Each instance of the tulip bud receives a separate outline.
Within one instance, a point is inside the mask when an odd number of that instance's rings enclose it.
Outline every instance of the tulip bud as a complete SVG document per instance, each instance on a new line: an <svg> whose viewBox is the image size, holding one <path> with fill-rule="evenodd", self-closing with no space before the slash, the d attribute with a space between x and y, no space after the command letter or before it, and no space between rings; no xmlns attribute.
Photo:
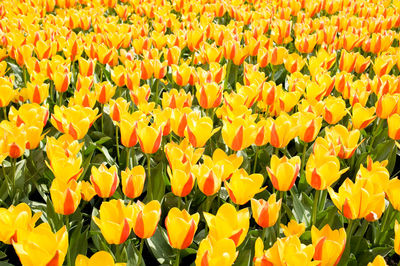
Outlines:
<svg viewBox="0 0 400 266"><path fill-rule="evenodd" d="M81 198L81 184L77 182L73 179L66 183L63 179L54 179L51 186L50 191L51 198L53 203L54 209L56 213L64 215L69 215L74 213L78 206L80 202Z"/></svg>
<svg viewBox="0 0 400 266"><path fill-rule="evenodd" d="M124 194L128 197L133 199L139 197L142 193L146 176L143 166L139 165L137 166L136 166L131 169L125 169L127 170L121 172L122 184L122 189Z"/></svg>
<svg viewBox="0 0 400 266"><path fill-rule="evenodd" d="M257 200L255 199L251 199L251 206L254 220L255 220L257 224L263 228L274 226L277 220L280 213L281 205L282 200L281 199L277 201L276 200L276 194L272 194L269 198L268 201L266 201L262 199Z"/></svg>
<svg viewBox="0 0 400 266"><path fill-rule="evenodd" d="M99 103L103 104L108 103L115 93L116 87L111 85L108 81L107 81L100 83L96 83L95 86L96 99Z"/></svg>
<svg viewBox="0 0 400 266"><path fill-rule="evenodd" d="M195 176L189 171L185 169L181 168L182 169L176 168L171 171L169 167L167 170L171 183L171 189L173 194L179 197L185 197L190 193L193 188L195 181Z"/></svg>
<svg viewBox="0 0 400 266"><path fill-rule="evenodd" d="M136 235L140 238L149 238L153 236L157 227L158 223L160 219L161 211L161 207L159 202L155 200L145 204L139 201L133 205L133 213L132 218L133 230Z"/></svg>
<svg viewBox="0 0 400 266"><path fill-rule="evenodd" d="M300 157L296 156L289 159L285 156L280 159L275 155L272 155L270 163L271 167L267 167L268 174L275 189L279 191L289 191L293 186L295 182L299 172L300 168Z"/></svg>
<svg viewBox="0 0 400 266"><path fill-rule="evenodd" d="M299 237L304 233L306 228L304 223L299 223L295 220L290 220L290 221L286 226L282 224L280 224L281 229L282 227L283 232L286 237L294 236Z"/></svg>
<svg viewBox="0 0 400 266"><path fill-rule="evenodd" d="M119 184L119 179L117 173L117 169L115 165L111 166L108 170L103 162L98 169L92 165L90 180L96 192L99 197L106 198L111 197L114 193Z"/></svg>
<svg viewBox="0 0 400 266"><path fill-rule="evenodd" d="M173 248L180 249L185 249L190 246L193 240L199 222L200 216L198 213L191 215L184 209L182 211L174 207L169 212L165 220L165 225L167 230L169 243Z"/></svg>
<svg viewBox="0 0 400 266"><path fill-rule="evenodd" d="M81 181L81 196L82 200L86 201L90 201L96 194L95 190L91 183L86 181Z"/></svg>

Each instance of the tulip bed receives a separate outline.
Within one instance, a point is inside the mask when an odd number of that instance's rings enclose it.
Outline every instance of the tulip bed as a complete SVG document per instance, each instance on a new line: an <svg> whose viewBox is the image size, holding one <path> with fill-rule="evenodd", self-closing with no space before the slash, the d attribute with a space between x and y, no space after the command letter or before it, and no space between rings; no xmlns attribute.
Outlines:
<svg viewBox="0 0 400 266"><path fill-rule="evenodd" d="M392 0L198 0L2 0L0 4L0 177L0 265L219 265L395 265L400 259L400 181L397 177L400 168L397 164L400 134L400 1Z"/></svg>

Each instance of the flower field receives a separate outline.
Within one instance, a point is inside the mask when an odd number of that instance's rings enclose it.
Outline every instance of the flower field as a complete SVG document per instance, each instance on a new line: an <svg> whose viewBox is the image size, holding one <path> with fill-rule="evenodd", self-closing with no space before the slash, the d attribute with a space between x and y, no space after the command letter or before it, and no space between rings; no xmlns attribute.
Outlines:
<svg viewBox="0 0 400 266"><path fill-rule="evenodd" d="M398 162L400 131L400 0L39 0L2 0L0 4L0 221L0 266L19 265L36 266L75 265L195 265L199 266L250 265L304 265L396 265L400 260L400 167Z"/></svg>

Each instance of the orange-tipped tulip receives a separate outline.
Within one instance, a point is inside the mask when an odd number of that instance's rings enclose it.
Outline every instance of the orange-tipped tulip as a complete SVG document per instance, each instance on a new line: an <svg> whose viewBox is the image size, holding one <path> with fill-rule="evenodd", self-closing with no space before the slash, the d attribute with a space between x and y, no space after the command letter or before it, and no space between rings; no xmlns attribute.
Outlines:
<svg viewBox="0 0 400 266"><path fill-rule="evenodd" d="M165 220L165 225L167 230L169 243L173 248L180 249L185 249L190 246L193 240L199 222L200 216L198 213L191 215L185 210L180 210L174 207L169 212Z"/></svg>
<svg viewBox="0 0 400 266"><path fill-rule="evenodd" d="M119 177L118 179L117 169L115 165L112 166L108 169L103 162L98 169L92 165L90 180L96 192L99 197L106 198L111 197L114 193L119 184Z"/></svg>
<svg viewBox="0 0 400 266"><path fill-rule="evenodd" d="M275 189L279 191L289 191L293 186L295 182L299 172L300 168L300 157L296 156L289 159L285 156L279 159L276 155L272 155L270 163L271 167L267 167L268 174Z"/></svg>
<svg viewBox="0 0 400 266"><path fill-rule="evenodd" d="M281 199L277 201L276 200L276 194L272 194L269 198L268 201L261 199L258 200L254 199L251 200L251 206L254 220L255 220L257 224L263 228L270 227L274 225L276 223L280 213L281 205L282 200Z"/></svg>
<svg viewBox="0 0 400 266"><path fill-rule="evenodd" d="M342 254L345 248L346 240L346 233L344 228L340 228L339 230L332 230L330 226L327 223L320 231L314 226L312 226L311 231L311 236L313 245L315 249L313 260L320 261L320 266L336 265L339 263Z"/></svg>
<svg viewBox="0 0 400 266"><path fill-rule="evenodd" d="M122 184L122 190L125 195L130 198L135 198L139 197L142 193L146 177L145 170L142 165L137 165L139 166L136 166L131 169L125 169L127 170L121 172Z"/></svg>
<svg viewBox="0 0 400 266"><path fill-rule="evenodd" d="M80 202L81 198L81 184L77 182L73 179L66 183L64 180L58 179L54 179L51 186L50 191L51 198L53 203L54 209L56 213L64 215L69 215L74 213L78 206Z"/></svg>
<svg viewBox="0 0 400 266"><path fill-rule="evenodd" d="M138 124L137 132L138 138L141 148L142 151L147 154L152 154L158 151L159 148L161 144L162 136L162 129L161 127L154 124L149 126L149 125L144 124L146 123L140 121Z"/></svg>
<svg viewBox="0 0 400 266"><path fill-rule="evenodd" d="M233 173L229 181L230 182L225 181L225 186L229 194L230 199L236 204L241 205L245 204L258 193L264 190L266 187L262 188L262 186L264 179L261 174L253 174L249 175L244 169L239 169Z"/></svg>
<svg viewBox="0 0 400 266"><path fill-rule="evenodd" d="M157 227L158 223L160 219L161 211L161 206L159 202L155 200L145 204L139 201L135 204L133 204L133 208L132 225L134 233L140 238L149 238L153 236Z"/></svg>

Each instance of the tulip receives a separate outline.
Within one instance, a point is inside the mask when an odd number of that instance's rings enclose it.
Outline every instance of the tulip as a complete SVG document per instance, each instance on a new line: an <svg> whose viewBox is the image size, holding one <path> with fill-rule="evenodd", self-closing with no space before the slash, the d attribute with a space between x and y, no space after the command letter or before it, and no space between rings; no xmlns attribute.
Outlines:
<svg viewBox="0 0 400 266"><path fill-rule="evenodd" d="M109 103L110 105L110 112L109 114L111 118L114 122L120 122L121 120L121 115L124 113L128 112L129 106L129 104L124 98L120 97L115 100L111 99Z"/></svg>
<svg viewBox="0 0 400 266"><path fill-rule="evenodd" d="M116 87L111 85L108 81L105 81L101 83L96 83L95 86L96 99L99 103L103 104L108 103L115 93Z"/></svg>
<svg viewBox="0 0 400 266"><path fill-rule="evenodd" d="M154 234L160 219L161 211L161 205L157 200L153 200L146 204L139 201L135 204L133 204L132 226L134 232L139 238L144 239L152 237Z"/></svg>
<svg viewBox="0 0 400 266"><path fill-rule="evenodd" d="M215 108L219 106L221 104L222 98L223 87L222 86L217 84L218 83L211 82L213 83L207 83L200 85L198 84L196 85L197 89L196 97L201 107L205 108L206 109Z"/></svg>
<svg viewBox="0 0 400 266"><path fill-rule="evenodd" d="M149 126L144 123L145 122L139 121L138 124L137 132L138 138L141 148L142 151L147 154L152 154L156 152L159 148L161 144L162 136L162 129L161 127L154 124Z"/></svg>
<svg viewBox="0 0 400 266"><path fill-rule="evenodd" d="M27 91L28 99L32 102L30 103L35 103L40 104L44 102L47 98L49 95L49 84L37 82L38 83L34 82L35 83L28 82L27 85Z"/></svg>
<svg viewBox="0 0 400 266"><path fill-rule="evenodd" d="M310 112L302 112L294 115L294 117L298 117L298 119L300 126L298 130L298 135L301 140L308 143L314 141L318 134L321 128L322 124L322 117L316 115Z"/></svg>
<svg viewBox="0 0 400 266"><path fill-rule="evenodd" d="M400 225L398 221L396 219L395 221L394 229L395 233L394 244L394 249L397 254L400 255Z"/></svg>
<svg viewBox="0 0 400 266"><path fill-rule="evenodd" d="M389 181L386 189L385 192L391 204L395 210L399 211L400 209L400 200L398 196L400 191L400 181L398 178L394 178Z"/></svg>
<svg viewBox="0 0 400 266"><path fill-rule="evenodd" d="M180 163L184 163L188 162L191 166L196 164L202 155L204 151L204 148L200 148L196 149L191 145L187 138L184 138L179 145L173 142L170 142L165 145L164 150L166 156L171 168L175 169L173 162L176 161L180 161Z"/></svg>
<svg viewBox="0 0 400 266"><path fill-rule="evenodd" d="M369 56L367 57L362 56L361 54L357 53L357 55L355 67L355 71L360 74L364 72L368 67L370 65L371 61Z"/></svg>
<svg viewBox="0 0 400 266"><path fill-rule="evenodd" d="M96 194L96 192L94 188L90 182L84 181L82 181L80 182L81 186L81 199L85 201L90 201Z"/></svg>
<svg viewBox="0 0 400 266"><path fill-rule="evenodd" d="M239 169L233 173L229 181L229 183L225 180L224 184L229 194L230 199L236 204L243 205L247 203L250 199L254 197L254 195L263 191L266 187L263 188L261 187L264 181L263 175L259 174L254 174L250 175L243 169Z"/></svg>
<svg viewBox="0 0 400 266"><path fill-rule="evenodd" d="M167 92L163 92L162 101L162 106L164 110L167 107L174 109L176 108L181 109L185 107L191 107L193 98L190 92L186 93L182 88L179 92L175 89L171 89L171 90Z"/></svg>
<svg viewBox="0 0 400 266"><path fill-rule="evenodd" d="M189 117L186 129L185 135L189 140L192 145L196 148L201 147L203 147L206 143L219 129L220 128L213 129L213 123L212 119L208 117L196 118L194 117L196 116L189 116Z"/></svg>
<svg viewBox="0 0 400 266"><path fill-rule="evenodd" d="M203 213L206 221L209 228L209 233L208 237L213 241L217 241L221 239L229 238L229 239L233 240L237 248L242 242L243 242L247 234L249 227L249 220L250 216L248 208L244 208L238 211L236 211L235 207L229 203L225 203L220 207L215 215L205 212Z"/></svg>
<svg viewBox="0 0 400 266"><path fill-rule="evenodd" d="M151 88L148 86L150 85L144 84L146 85L135 87L133 87L130 91L130 96L135 105L139 105L145 103L147 103L151 93Z"/></svg>
<svg viewBox="0 0 400 266"><path fill-rule="evenodd" d="M206 42L204 42L202 49L203 56L205 57L205 61L209 64L214 63L219 63L220 60L222 56L222 49L217 47L216 46L215 44L211 44L211 45Z"/></svg>
<svg viewBox="0 0 400 266"><path fill-rule="evenodd" d="M368 221L374 221L380 218L385 208L385 195L383 191L376 191L373 183L367 180L357 180L354 184L350 179L346 179L339 189L339 193L335 193L333 189L329 187L327 189L334 204L345 217L349 219L359 219L364 218Z"/></svg>
<svg viewBox="0 0 400 266"><path fill-rule="evenodd" d="M4 208L0 208L0 241L6 244L10 244L14 241L17 241L17 230L24 230L31 231L35 226L36 221L40 218L42 212L38 212L32 215L31 209L26 203L21 203L16 206L11 205L8 209Z"/></svg>
<svg viewBox="0 0 400 266"><path fill-rule="evenodd" d="M90 180L96 192L99 197L106 198L111 197L114 193L119 184L119 179L117 173L117 168L114 164L108 170L104 163L98 168L92 165Z"/></svg>
<svg viewBox="0 0 400 266"><path fill-rule="evenodd" d="M18 241L13 241L13 246L19 258L22 265L30 266L41 265L56 265L61 266L67 253L68 247L68 234L65 225L54 234L48 223L43 223L31 230L17 230L17 237Z"/></svg>
<svg viewBox="0 0 400 266"><path fill-rule="evenodd" d="M293 236L299 237L305 232L305 228L306 228L304 223L299 223L295 220L291 220L286 226L282 224L280 224L281 229L282 227L283 232L286 237Z"/></svg>
<svg viewBox="0 0 400 266"><path fill-rule="evenodd" d="M315 249L314 260L319 261L321 266L330 265L337 265L345 248L346 242L346 233L344 228L340 228L339 230L332 230L330 226L327 224L320 230L314 226L312 226L311 231L311 236L313 245Z"/></svg>
<svg viewBox="0 0 400 266"><path fill-rule="evenodd" d="M76 85L76 90L79 91L83 89L83 90L90 91L94 82L94 77L92 76L83 76L79 74L78 73Z"/></svg>
<svg viewBox="0 0 400 266"><path fill-rule="evenodd" d="M284 44L288 43L292 41L292 39L290 35L291 31L292 23L290 20L284 20L278 19L270 26L272 26L271 33L271 37L273 41L277 44Z"/></svg>
<svg viewBox="0 0 400 266"><path fill-rule="evenodd" d="M137 112L133 114L126 113L122 114L122 117L118 126L119 126L121 133L121 144L126 147L129 148L135 146L138 140L137 131L137 121L142 118L141 113Z"/></svg>
<svg viewBox="0 0 400 266"><path fill-rule="evenodd" d="M16 93L17 92L13 89L13 85L11 81L7 81L6 79L2 78L0 78L1 83L0 88L0 107L4 107L8 106L11 101L15 97Z"/></svg>
<svg viewBox="0 0 400 266"><path fill-rule="evenodd" d="M241 165L243 161L243 157L238 155L239 154L232 154L228 156L224 151L220 149L216 149L213 154L212 159L214 164L217 166L221 167L223 171L222 176L222 181L229 179L232 175Z"/></svg>
<svg viewBox="0 0 400 266"><path fill-rule="evenodd" d="M289 191L293 186L295 182L299 172L300 168L300 157L296 156L289 159L285 156L280 159L275 155L272 155L270 163L271 167L267 167L268 174L275 189L279 191Z"/></svg>
<svg viewBox="0 0 400 266"><path fill-rule="evenodd" d="M377 190L381 190L386 191L386 188L387 190L389 184L390 174L387 168L386 167L388 163L387 159L381 162L373 162L371 157L369 155L367 158L367 167L362 166L361 164L359 170L356 175L356 180L361 179L367 179L374 184L374 186Z"/></svg>
<svg viewBox="0 0 400 266"><path fill-rule="evenodd" d="M99 265L118 266L123 266L127 264L123 263L115 263L114 260L113 256L109 253L105 251L102 250L97 252L90 257L90 259L84 255L80 254L76 257L75 264L77 266L92 266Z"/></svg>
<svg viewBox="0 0 400 266"><path fill-rule="evenodd" d="M376 75L380 77L381 77L389 73L393 67L396 63L392 55L388 54L389 55L381 55L377 56L373 65L373 69Z"/></svg>
<svg viewBox="0 0 400 266"><path fill-rule="evenodd" d="M232 265L236 259L238 255L235 244L233 240L227 238L218 240L214 242L207 237L200 242L196 257L195 265L198 266L208 265L217 266L225 266Z"/></svg>
<svg viewBox="0 0 400 266"><path fill-rule="evenodd" d="M316 34L312 34L308 35L309 34L304 34L300 36L298 36L296 37L295 42L295 46L297 50L301 53L311 53L314 49L315 46L317 42L317 36Z"/></svg>
<svg viewBox="0 0 400 266"><path fill-rule="evenodd" d="M386 119L390 116L395 113L398 108L399 97L395 95L385 94L380 97L376 103L376 114L379 118Z"/></svg>
<svg viewBox="0 0 400 266"><path fill-rule="evenodd" d="M357 55L356 53L348 52L344 50L342 50L341 55L339 62L339 69L342 71L349 72L349 73L353 71L354 68L356 63Z"/></svg>
<svg viewBox="0 0 400 266"><path fill-rule="evenodd" d="M24 153L26 148L27 140L27 133L25 129L24 124L18 127L13 123L6 120L0 121L0 134L2 137L3 145L3 154L7 154L11 158L15 159L21 157Z"/></svg>
<svg viewBox="0 0 400 266"><path fill-rule="evenodd" d="M43 128L46 124L48 119L49 113L48 107L44 105L45 106L43 106L36 104L32 104L24 103L18 110L11 106L8 116L10 121L11 121L15 122L18 127L22 124L37 124L42 126Z"/></svg>
<svg viewBox="0 0 400 266"><path fill-rule="evenodd" d="M180 250L185 249L190 246L193 240L199 222L200 216L198 213L191 215L185 210L180 210L174 207L175 208L170 209L169 213L165 219L165 225L167 230L169 243L172 247Z"/></svg>
<svg viewBox="0 0 400 266"><path fill-rule="evenodd" d="M120 65L117 65L113 70L111 74L111 78L116 85L116 86L121 87L123 87L124 86L126 82L125 83L126 70L124 66Z"/></svg>
<svg viewBox="0 0 400 266"><path fill-rule="evenodd" d="M249 119L244 119L239 117L230 122L223 119L222 136L224 141L226 145L235 151L238 151L244 149L253 144L256 136L255 133L255 126L254 122Z"/></svg>
<svg viewBox="0 0 400 266"><path fill-rule="evenodd" d="M301 70L304 66L306 61L302 58L302 56L296 53L292 53L287 56L287 58L284 58L284 63L286 70L290 72L290 73L294 73Z"/></svg>
<svg viewBox="0 0 400 266"><path fill-rule="evenodd" d="M174 81L178 86L182 86L182 87L188 84L193 85L195 84L197 78L196 77L194 68L190 67L185 63L178 66L179 65L172 65L172 76Z"/></svg>
<svg viewBox="0 0 400 266"><path fill-rule="evenodd" d="M128 69L126 70L126 74L125 81L126 85L131 92L134 88L136 88L140 86L140 78L141 74L139 70L134 70L132 71Z"/></svg>
<svg viewBox="0 0 400 266"><path fill-rule="evenodd" d="M400 139L400 115L396 113L392 115L387 118L388 128L388 135L391 139L398 140Z"/></svg>
<svg viewBox="0 0 400 266"><path fill-rule="evenodd" d="M335 155L330 153L325 149L319 146L317 146L314 151L310 156L307 162L306 169L306 180L314 189L319 190L324 190L331 186L335 182L339 179L342 174L347 171L348 168L340 170L340 163L338 159Z"/></svg>
<svg viewBox="0 0 400 266"><path fill-rule="evenodd" d="M351 131L347 130L348 129L341 125L337 125L330 128L325 128L325 134L326 134L325 138L330 142L336 145L340 146L340 150L337 155L343 159L347 159L353 156L354 152L361 143L357 143L360 137L360 131L356 129Z"/></svg>
<svg viewBox="0 0 400 266"><path fill-rule="evenodd" d="M373 261L373 262L368 263L368 265L366 266L387 266L385 259L380 255L377 255Z"/></svg>
<svg viewBox="0 0 400 266"><path fill-rule="evenodd" d="M63 93L67 90L70 83L71 73L67 70L69 69L65 69L65 71L57 71L52 74L52 79L54 83L55 90L61 93Z"/></svg>
<svg viewBox="0 0 400 266"><path fill-rule="evenodd" d="M76 180L79 178L83 171L83 168L81 168L82 161L82 157L80 156L76 158L71 156L72 157L60 157L56 156L50 160L50 164L46 163L48 167L53 173L56 179L58 179L62 180L66 183L73 179Z"/></svg>
<svg viewBox="0 0 400 266"><path fill-rule="evenodd" d="M291 140L297 135L298 128L297 121L295 121L295 117L289 115L285 113L283 113L274 120L272 118L268 118L267 122L268 126L268 130L267 133L269 137L269 142L273 147L277 148L281 148L286 147Z"/></svg>
<svg viewBox="0 0 400 266"><path fill-rule="evenodd" d="M205 155L204 157L204 164L200 165L201 166L196 165L192 167L192 171L195 176L197 180L198 186L201 192L208 196L212 196L220 190L223 171L224 171L223 166L214 164L211 158Z"/></svg>
<svg viewBox="0 0 400 266"><path fill-rule="evenodd" d="M76 182L74 179L70 180L67 184L64 180L58 179L54 179L51 186L50 191L51 198L53 203L54 209L56 213L64 215L69 215L74 213L78 206L80 202L81 198L81 194L80 190L81 188L81 184Z"/></svg>
<svg viewBox="0 0 400 266"><path fill-rule="evenodd" d="M29 44L26 44L16 48L15 55L15 59L18 65L22 67L23 67L32 56L32 52L33 52L34 48L33 46Z"/></svg>
<svg viewBox="0 0 400 266"><path fill-rule="evenodd" d="M251 199L251 207L253 215L253 217L257 224L263 228L274 226L278 219L280 212L282 199L276 201L276 194L272 194L266 202L264 199L255 200L257 199Z"/></svg>
<svg viewBox="0 0 400 266"><path fill-rule="evenodd" d="M248 55L248 48L247 46L243 47L241 47L240 42L236 41L231 40L224 42L223 46L224 48L224 58L232 60L233 64L238 66L242 64Z"/></svg>
<svg viewBox="0 0 400 266"><path fill-rule="evenodd" d="M352 108L352 120L353 128L358 129L363 129L366 127L375 120L376 116L374 115L375 113L375 107L368 108L364 107L359 103L356 103Z"/></svg>
<svg viewBox="0 0 400 266"><path fill-rule="evenodd" d="M127 170L121 172L122 184L122 190L125 195L130 198L135 198L139 197L142 193L146 177L145 170L142 165L137 165L139 166L136 166L131 169L125 169Z"/></svg>
<svg viewBox="0 0 400 266"><path fill-rule="evenodd" d="M108 202L102 202L99 213L100 213L100 218L94 216L92 217L97 226L100 228L101 232L108 244L121 244L125 242L129 236L131 229L131 219L133 210L131 205L125 206L122 200L112 200Z"/></svg>
<svg viewBox="0 0 400 266"><path fill-rule="evenodd" d="M79 67L79 71L80 75L85 76L92 76L94 73L95 68L97 60L96 59L92 60L92 59L85 60L85 59L81 57L78 59Z"/></svg>
<svg viewBox="0 0 400 266"><path fill-rule="evenodd" d="M167 66L177 65L180 57L181 51L180 47L174 46L170 48L165 50L164 52L167 64L169 65Z"/></svg>
<svg viewBox="0 0 400 266"><path fill-rule="evenodd" d="M204 34L203 30L199 28L199 29L192 30L188 30L187 35L187 46L191 52L195 52L194 51L199 49L204 39Z"/></svg>
<svg viewBox="0 0 400 266"><path fill-rule="evenodd" d="M329 123L330 124L336 124L347 114L346 109L346 105L343 99L342 98L338 98L331 96L329 96L325 101L325 106L323 116L325 121Z"/></svg>
<svg viewBox="0 0 400 266"><path fill-rule="evenodd" d="M195 181L195 177L191 172L186 170L187 169L180 168L182 169L176 168L171 171L169 167L167 170L169 178L170 178L171 186L171 190L173 194L179 197L185 197L190 193L193 188Z"/></svg>

